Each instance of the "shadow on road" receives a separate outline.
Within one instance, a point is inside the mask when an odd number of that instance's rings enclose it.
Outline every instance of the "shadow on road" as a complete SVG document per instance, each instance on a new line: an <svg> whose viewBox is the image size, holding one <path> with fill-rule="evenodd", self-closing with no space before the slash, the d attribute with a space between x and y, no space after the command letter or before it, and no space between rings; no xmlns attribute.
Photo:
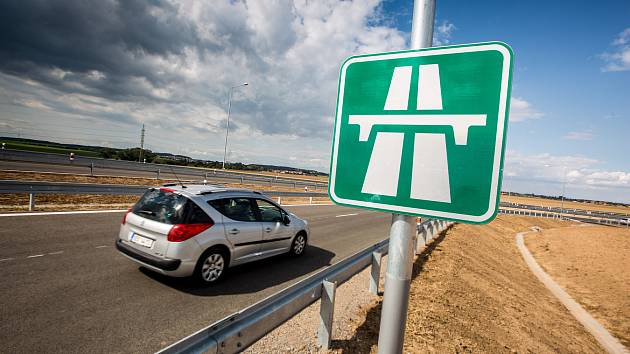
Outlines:
<svg viewBox="0 0 630 354"><path fill-rule="evenodd" d="M172 278L141 267L140 271L147 276L163 284L183 292L199 296L209 296L254 293L295 279L331 264L334 253L316 246L309 245L304 256L297 258L293 258L287 255L281 255L231 268L224 279L218 284L206 286L196 284L189 278Z"/></svg>
<svg viewBox="0 0 630 354"><path fill-rule="evenodd" d="M382 305L382 298L377 305L373 307L367 312L365 320L356 330L352 338L348 340L332 340L331 345L331 350L341 350L342 353L370 353L373 347L377 347L378 341L379 329ZM421 273L426 262L433 251L444 239L446 235L447 230L441 232L438 237L433 240L417 258L413 265L412 281Z"/></svg>

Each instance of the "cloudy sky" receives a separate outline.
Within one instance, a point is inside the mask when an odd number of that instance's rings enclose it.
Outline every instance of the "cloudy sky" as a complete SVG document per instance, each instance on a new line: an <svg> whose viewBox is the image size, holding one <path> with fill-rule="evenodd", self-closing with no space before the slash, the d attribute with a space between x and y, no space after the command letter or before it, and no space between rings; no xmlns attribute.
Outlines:
<svg viewBox="0 0 630 354"><path fill-rule="evenodd" d="M121 1L25 0L0 2L0 136L18 136L57 141L123 147L137 146L141 124L145 123L147 148L215 160L222 159L229 87L248 82L249 86L234 89L228 161L287 165L328 171L339 66L350 55L408 48L412 1L374 0L337 1L325 0L205 1L129 0ZM564 187L568 196L630 202L630 5L629 1L573 2L571 6L547 1L510 2L502 1L467 2L442 0L437 5L435 45L501 40L513 46L516 57L506 160L504 189L558 195Z"/></svg>

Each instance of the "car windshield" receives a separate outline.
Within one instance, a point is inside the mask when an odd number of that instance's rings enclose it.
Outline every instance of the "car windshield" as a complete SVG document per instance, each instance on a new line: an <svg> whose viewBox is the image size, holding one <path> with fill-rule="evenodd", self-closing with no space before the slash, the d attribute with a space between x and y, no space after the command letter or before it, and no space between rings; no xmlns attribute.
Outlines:
<svg viewBox="0 0 630 354"><path fill-rule="evenodd" d="M168 224L176 224L185 223L189 200L185 197L178 194L158 189L152 189L147 191L135 205L132 209L133 213L148 219Z"/></svg>

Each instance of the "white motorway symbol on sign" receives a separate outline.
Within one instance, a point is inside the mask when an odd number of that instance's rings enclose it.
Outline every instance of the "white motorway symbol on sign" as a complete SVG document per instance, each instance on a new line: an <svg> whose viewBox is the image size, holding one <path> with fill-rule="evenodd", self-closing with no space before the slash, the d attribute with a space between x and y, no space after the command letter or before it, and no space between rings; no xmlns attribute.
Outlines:
<svg viewBox="0 0 630 354"><path fill-rule="evenodd" d="M425 215L478 223L490 221L496 213L498 197L511 73L512 56L510 48L500 42L475 45L427 49L423 50L352 57L344 63L341 74L331 169L330 195L332 200L340 204L419 215Z"/></svg>

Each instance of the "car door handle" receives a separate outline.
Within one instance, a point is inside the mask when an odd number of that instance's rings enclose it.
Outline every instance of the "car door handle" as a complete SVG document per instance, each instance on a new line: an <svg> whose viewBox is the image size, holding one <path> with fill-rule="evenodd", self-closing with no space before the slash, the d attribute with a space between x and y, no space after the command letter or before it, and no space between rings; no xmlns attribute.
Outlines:
<svg viewBox="0 0 630 354"><path fill-rule="evenodd" d="M237 229L233 229L228 232L232 235L235 235L241 232Z"/></svg>
<svg viewBox="0 0 630 354"><path fill-rule="evenodd" d="M266 232L270 232L273 230L269 227L266 227L265 230Z"/></svg>

